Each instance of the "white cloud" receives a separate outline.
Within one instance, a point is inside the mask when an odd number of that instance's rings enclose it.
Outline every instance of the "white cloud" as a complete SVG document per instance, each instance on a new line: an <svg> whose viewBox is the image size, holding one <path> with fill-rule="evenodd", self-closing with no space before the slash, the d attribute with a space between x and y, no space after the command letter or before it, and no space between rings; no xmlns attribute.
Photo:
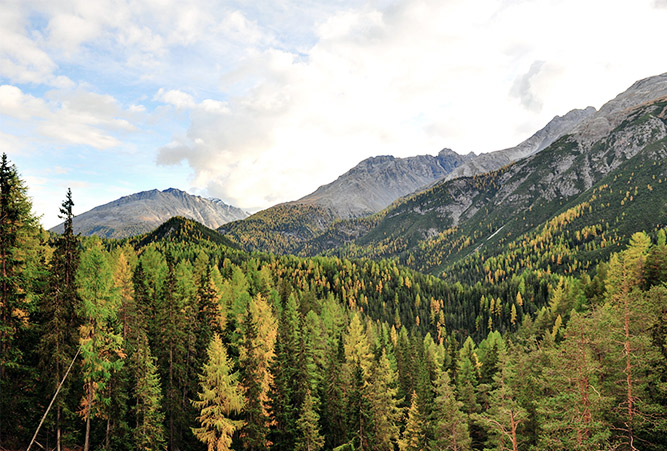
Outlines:
<svg viewBox="0 0 667 451"><path fill-rule="evenodd" d="M53 90L48 92L43 99L24 93L18 87L10 85L0 85L0 114L19 120L23 127L36 132L43 137L55 139L58 143L87 145L99 149L104 149L118 146L121 142L115 135L119 132L134 132L138 128L129 121L134 112L125 112L115 99L108 95L102 95L82 90Z"/></svg>
<svg viewBox="0 0 667 451"><path fill-rule="evenodd" d="M413 0L382 7L347 8L325 19L317 29L318 42L303 54L279 48L248 49L240 63L222 77L222 89L231 93L222 112L210 113L200 104L193 108L188 135L159 150L158 163L167 164L186 160L194 171L194 185L247 208L266 207L277 201L294 199L331 180L363 158L380 154L403 156L435 152L446 145L460 152L489 151L519 143L557 114L592 104L598 107L637 79L666 70L652 55L661 50L648 43L660 42L662 14L649 14L652 2L595 1L583 3L575 0L523 2L488 0L482 2ZM610 32L624 28L624 33Z"/></svg>
<svg viewBox="0 0 667 451"><path fill-rule="evenodd" d="M166 91L161 87L154 97L154 100L160 101L171 105L177 108L182 109L189 109L195 105L194 98L190 95L181 91L177 90L170 90Z"/></svg>
<svg viewBox="0 0 667 451"><path fill-rule="evenodd" d="M151 0L136 2L69 0L50 2L26 0L0 3L0 101L0 112L22 127L27 140L33 132L50 145L50 140L63 146L84 144L100 149L153 149L160 165L176 165L184 161L192 168L192 186L245 208L259 208L301 196L330 181L365 157L381 154L404 156L435 152L449 146L460 152L493 150L518 143L556 115L591 104L597 107L639 78L667 71L660 57L666 13L663 0L558 0L517 1L513 0L387 0L319 2L308 0L272 0L212 2L208 0ZM0 129L0 141L17 136L9 126Z"/></svg>

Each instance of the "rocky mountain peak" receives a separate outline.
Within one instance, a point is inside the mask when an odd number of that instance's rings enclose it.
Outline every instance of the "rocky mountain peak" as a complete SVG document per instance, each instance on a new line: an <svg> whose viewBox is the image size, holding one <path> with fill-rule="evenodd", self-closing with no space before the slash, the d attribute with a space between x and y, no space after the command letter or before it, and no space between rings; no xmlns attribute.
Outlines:
<svg viewBox="0 0 667 451"><path fill-rule="evenodd" d="M112 238L121 238L150 231L169 219L176 216L180 216L195 220L211 228L216 228L228 222L246 218L249 214L238 208L226 204L219 200L213 200L191 194L176 188L169 188L162 191L155 189L132 194L113 201L76 216L73 221L74 231L84 235L96 235ZM60 224L50 230L61 234L64 225Z"/></svg>
<svg viewBox="0 0 667 451"><path fill-rule="evenodd" d="M613 99L603 105L598 112L579 124L572 131L583 145L589 145L610 133L627 115L628 111L647 103L667 96L667 72L663 74L643 79L634 83L625 91L619 94Z"/></svg>
<svg viewBox="0 0 667 451"><path fill-rule="evenodd" d="M294 202L298 204L315 205L331 209L339 218L351 218L365 216L381 210L397 199L442 178L453 169L470 158L460 155L450 149L443 149L437 156L429 155L421 155L413 157L397 158L386 154L365 159L333 182L319 187L316 191Z"/></svg>
<svg viewBox="0 0 667 451"><path fill-rule="evenodd" d="M514 147L481 154L470 159L467 163L460 166L447 175L445 179L449 180L463 176L470 176L496 170L508 164L536 153L546 148L562 136L572 131L576 126L590 117L597 111L594 107L590 106L584 109L575 109L562 116L557 115L542 128L526 140Z"/></svg>

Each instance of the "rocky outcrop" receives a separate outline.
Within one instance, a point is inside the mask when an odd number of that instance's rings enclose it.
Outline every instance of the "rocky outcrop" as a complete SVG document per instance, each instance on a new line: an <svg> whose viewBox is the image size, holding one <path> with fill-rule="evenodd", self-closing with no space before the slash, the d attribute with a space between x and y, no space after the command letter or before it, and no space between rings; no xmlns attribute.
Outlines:
<svg viewBox="0 0 667 451"><path fill-rule="evenodd" d="M483 153L457 168L444 178L449 180L463 176L470 176L496 170L508 164L536 153L544 149L564 135L570 132L578 125L590 117L596 112L595 108L589 106L585 109L575 109L562 116L556 116L543 128L526 140L514 147L487 153Z"/></svg>
<svg viewBox="0 0 667 451"><path fill-rule="evenodd" d="M180 216L194 220L214 229L226 223L247 217L248 213L238 208L226 204L218 199L210 199L198 196L173 188L162 191L156 190L145 191L126 196L76 216L73 221L74 232L84 235L96 235L109 238L122 238L148 232L154 229L172 217ZM50 230L57 233L62 233L64 225L60 224Z"/></svg>
<svg viewBox="0 0 667 451"><path fill-rule="evenodd" d="M294 202L298 204L317 205L333 211L335 215L342 219L361 217L377 212L385 208L398 198L410 194L423 187L441 179L457 167L471 159L475 154L463 156L444 148L437 156L426 155L404 158L396 158L392 156L379 156L366 159L331 183L321 186L314 192Z"/></svg>

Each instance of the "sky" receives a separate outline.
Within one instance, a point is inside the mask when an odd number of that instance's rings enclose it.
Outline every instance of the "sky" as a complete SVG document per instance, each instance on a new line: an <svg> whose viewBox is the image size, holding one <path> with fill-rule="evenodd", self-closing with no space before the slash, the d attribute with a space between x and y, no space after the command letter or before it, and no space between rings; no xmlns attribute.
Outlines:
<svg viewBox="0 0 667 451"><path fill-rule="evenodd" d="M251 212L303 196L332 181L365 158L380 155L403 157L436 153L447 147L459 153L481 153L517 145L556 116L591 105L597 108L640 79L667 71L664 26L667 22L667 0L223 0L0 0L0 148L17 167L46 229L59 223L58 209L69 186L73 192L75 215L133 192L173 187L221 200Z"/></svg>

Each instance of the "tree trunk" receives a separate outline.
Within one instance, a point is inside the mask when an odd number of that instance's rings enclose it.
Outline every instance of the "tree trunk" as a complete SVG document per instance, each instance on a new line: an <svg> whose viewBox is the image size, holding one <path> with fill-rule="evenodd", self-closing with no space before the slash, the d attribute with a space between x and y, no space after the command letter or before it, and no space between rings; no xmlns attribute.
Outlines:
<svg viewBox="0 0 667 451"><path fill-rule="evenodd" d="M629 321L630 317L629 304L627 294L624 298L624 328L625 336L624 349L626 356L626 369L625 369L627 381L627 392L628 414L628 424L627 422L629 444L631 449L636 449L633 444L634 439L633 434L633 425L634 407L633 403L634 399L632 392L633 381L632 380L632 371L630 338Z"/></svg>
<svg viewBox="0 0 667 451"><path fill-rule="evenodd" d="M170 344L169 355L169 394L170 398L169 417L169 449L173 451L174 449L174 425L173 416L174 404L173 373L173 344Z"/></svg>
<svg viewBox="0 0 667 451"><path fill-rule="evenodd" d="M61 413L61 407L58 405L56 408L56 449L57 451L61 451L61 429L60 425Z"/></svg>
<svg viewBox="0 0 667 451"><path fill-rule="evenodd" d="M518 451L518 443L516 433L517 428L519 423L515 420L513 411L511 411L510 415L511 419L512 437L512 439L513 451Z"/></svg>
<svg viewBox="0 0 667 451"><path fill-rule="evenodd" d="M92 406L93 391L92 380L89 384L88 397L88 402L86 414L86 429L85 436L84 451L90 451L90 417Z"/></svg>

